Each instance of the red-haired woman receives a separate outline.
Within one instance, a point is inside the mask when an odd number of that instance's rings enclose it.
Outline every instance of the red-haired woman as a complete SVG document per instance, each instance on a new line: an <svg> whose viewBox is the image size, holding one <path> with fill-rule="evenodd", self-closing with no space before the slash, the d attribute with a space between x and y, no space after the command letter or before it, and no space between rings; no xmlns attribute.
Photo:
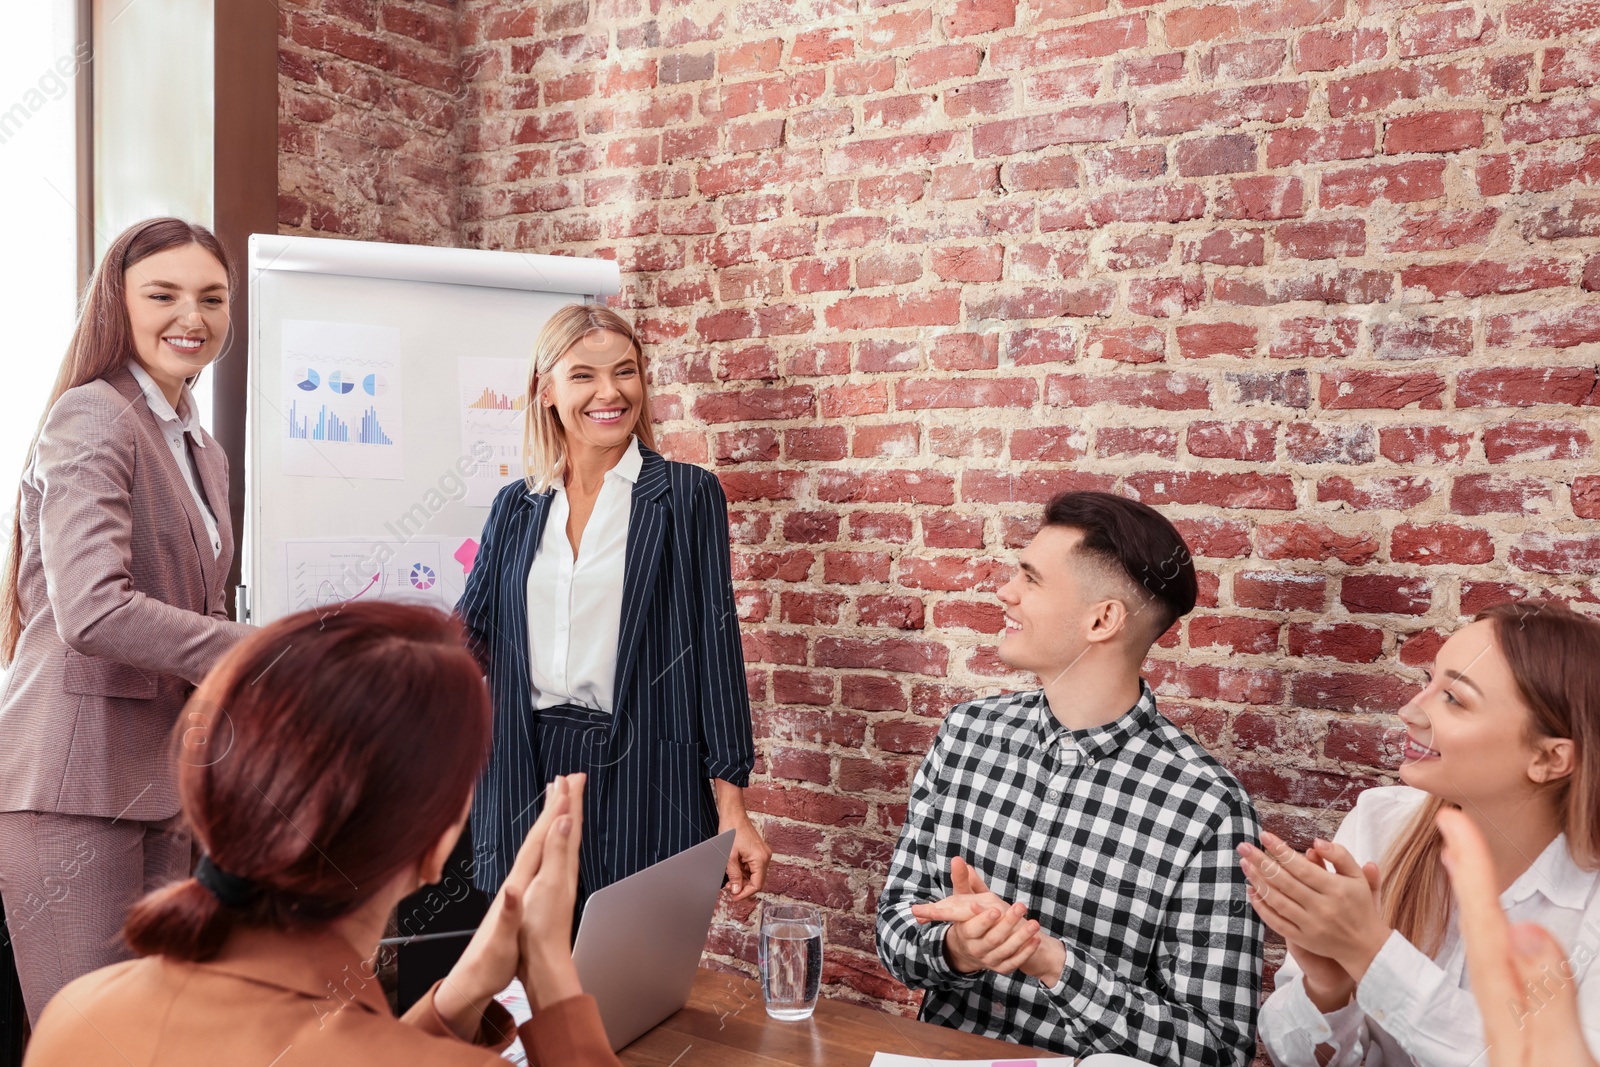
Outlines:
<svg viewBox="0 0 1600 1067"><path fill-rule="evenodd" d="M249 629L226 618L223 593L234 549L228 509L226 456L198 422L189 384L222 351L229 328L229 269L224 249L209 230L164 217L136 224L113 241L94 275L20 485L9 558L0 590L0 662L12 668L0 706L0 890L28 1013L34 1019L64 982L128 955L118 933L129 907L142 893L189 872L190 838L177 817L176 777L166 742L189 691Z"/></svg>
<svg viewBox="0 0 1600 1067"><path fill-rule="evenodd" d="M421 606L375 602L293 615L264 628L229 653L197 691L174 738L181 746L180 789L184 813L205 852L194 875L138 901L127 921L126 939L144 958L104 967L65 986L45 1010L29 1047L29 1067L89 1067L137 1062L187 1067L228 1063L291 1065L435 1064L492 1066L513 1032L510 1016L492 998L517 975L537 1013L519 1030L533 1064L615 1065L592 998L583 996L569 952L581 825L582 776L551 784L545 807L484 922L454 970L399 1021L391 1015L372 963L390 913L402 897L437 879L468 816L473 784L488 759L491 715L489 693L456 623L442 612Z"/></svg>
<svg viewBox="0 0 1600 1067"><path fill-rule="evenodd" d="M1485 837L1501 899L1514 921L1539 923L1555 934L1575 956L1592 959L1600 937L1600 623L1553 603L1529 601L1491 606L1441 646L1430 682L1399 714L1408 729L1400 786L1368 789L1329 842L1318 840L1304 856L1264 833L1265 851L1241 845L1251 902L1268 926L1285 938L1289 953L1261 1015L1260 1038L1276 1064L1333 1067L1403 1063L1429 1067L1463 1067L1484 1062L1484 1025L1467 986L1468 962L1450 900L1437 814L1456 807ZM1600 1048L1600 981L1588 971L1574 978L1591 1046Z"/></svg>

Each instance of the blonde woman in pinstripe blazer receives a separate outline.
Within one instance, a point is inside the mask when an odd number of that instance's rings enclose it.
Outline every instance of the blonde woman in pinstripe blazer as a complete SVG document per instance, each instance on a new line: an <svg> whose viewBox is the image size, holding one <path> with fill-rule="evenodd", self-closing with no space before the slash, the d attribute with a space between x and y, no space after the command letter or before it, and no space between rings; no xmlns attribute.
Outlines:
<svg viewBox="0 0 1600 1067"><path fill-rule="evenodd" d="M226 619L223 594L234 548L227 499L227 459L198 422L187 382L220 353L228 331L228 271L222 246L207 230L176 219L154 219L131 227L111 246L97 271L20 487L10 552L0 596L0 660L10 667L0 705L0 890L29 1017L34 1020L61 985L129 955L120 935L128 907L144 893L190 872L190 837L181 822L170 736L187 696L215 662L250 629Z"/></svg>
<svg viewBox="0 0 1600 1067"><path fill-rule="evenodd" d="M477 886L494 893L542 805L542 784L560 774L589 774L586 829L580 854L579 905L604 886L730 828L736 833L727 871L733 900L746 899L763 887L771 852L746 812L742 795L754 762L751 715L731 580L727 503L717 478L701 468L665 459L653 450L643 352L631 325L604 305L569 305L550 318L535 346L524 453L530 480L505 487L494 502L458 611L489 681L495 707L493 749L471 813Z"/></svg>

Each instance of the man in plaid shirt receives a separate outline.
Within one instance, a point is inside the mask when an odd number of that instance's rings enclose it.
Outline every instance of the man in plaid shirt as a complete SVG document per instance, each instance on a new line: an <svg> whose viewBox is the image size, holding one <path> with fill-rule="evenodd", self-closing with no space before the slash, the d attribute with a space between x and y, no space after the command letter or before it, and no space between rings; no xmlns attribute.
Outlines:
<svg viewBox="0 0 1600 1067"><path fill-rule="evenodd" d="M1042 530L1021 554L1019 573L999 591L1008 624L998 653L1007 664L1039 675L1043 688L965 703L951 710L914 782L908 812L878 909L877 950L888 971L910 987L925 989L921 1019L1076 1056L1106 1051L1161 1065L1244 1065L1251 1061L1263 958L1263 929L1248 904L1235 846L1260 836L1256 814L1243 788L1217 761L1160 714L1139 669L1153 641L1196 603L1197 583L1187 547L1173 525L1151 508L1110 493L1064 493L1047 506Z"/></svg>

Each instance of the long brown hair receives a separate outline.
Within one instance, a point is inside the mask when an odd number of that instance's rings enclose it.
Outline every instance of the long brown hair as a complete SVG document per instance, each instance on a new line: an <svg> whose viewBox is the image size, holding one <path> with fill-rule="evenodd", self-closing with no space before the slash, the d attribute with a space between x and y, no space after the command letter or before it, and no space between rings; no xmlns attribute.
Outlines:
<svg viewBox="0 0 1600 1067"><path fill-rule="evenodd" d="M135 351L125 292L125 271L145 258L170 249L198 243L217 259L232 280L232 270L222 244L207 228L169 216L140 221L123 232L108 248L89 283L66 354L28 450L29 463L50 410L66 391L103 377L128 364ZM0 666L10 666L23 627L18 585L21 556L21 491L18 487L9 552L0 585Z"/></svg>
<svg viewBox="0 0 1600 1067"><path fill-rule="evenodd" d="M472 785L489 758L491 702L480 668L465 648L458 620L435 607L380 601L348 604L333 612L306 611L275 621L230 650L194 694L175 728L182 809L193 832L218 869L255 883L256 897L243 907L226 907L193 877L148 894L131 909L123 934L134 951L197 961L214 956L236 924L284 930L316 928L355 910L409 864L415 864L462 814Z"/></svg>
<svg viewBox="0 0 1600 1067"><path fill-rule="evenodd" d="M1565 738L1573 740L1577 757L1573 774L1545 785L1561 814L1567 847L1575 862L1586 869L1600 868L1600 622L1551 601L1532 600L1496 604L1480 612L1473 621L1491 621L1497 646L1508 663L1520 697L1530 710L1530 735L1534 738ZM1384 862L1383 915L1389 925L1431 956L1439 951L1450 914L1451 896L1440 856L1444 845L1434 818L1447 801L1431 795L1390 848Z"/></svg>

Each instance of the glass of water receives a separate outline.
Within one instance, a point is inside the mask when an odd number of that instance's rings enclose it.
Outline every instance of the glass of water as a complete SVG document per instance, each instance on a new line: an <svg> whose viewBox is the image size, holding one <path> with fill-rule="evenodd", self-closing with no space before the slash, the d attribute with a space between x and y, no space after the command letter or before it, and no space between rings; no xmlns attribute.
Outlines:
<svg viewBox="0 0 1600 1067"><path fill-rule="evenodd" d="M783 1020L802 1020L812 1016L818 996L822 966L823 921L819 908L813 905L763 903L758 946L759 964L766 1010L772 1018Z"/></svg>

